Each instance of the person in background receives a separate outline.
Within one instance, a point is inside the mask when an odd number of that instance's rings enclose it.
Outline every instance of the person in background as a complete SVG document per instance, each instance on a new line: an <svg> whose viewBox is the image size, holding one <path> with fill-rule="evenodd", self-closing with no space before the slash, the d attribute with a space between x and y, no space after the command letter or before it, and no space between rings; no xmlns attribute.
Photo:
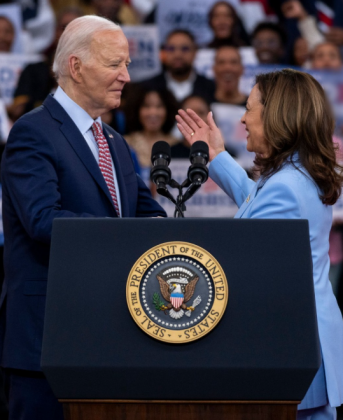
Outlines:
<svg viewBox="0 0 343 420"><path fill-rule="evenodd" d="M4 250L4 239L2 217L2 191L1 176L0 178L0 294L1 294L4 278L3 252ZM4 387L4 379L2 369L0 369L0 420L8 420L8 406L5 394ZM1 160L5 147L5 143L0 140L0 168L1 166Z"/></svg>
<svg viewBox="0 0 343 420"><path fill-rule="evenodd" d="M141 170L141 177L149 187L150 184L151 151L154 143L160 140L168 142L171 146L178 141L170 134L175 122L174 117L178 109L178 105L172 94L168 90L140 89L132 91L132 98L127 97L126 106L126 113L127 127L129 134L125 136L126 141L136 154Z"/></svg>
<svg viewBox="0 0 343 420"><path fill-rule="evenodd" d="M158 0L130 0L130 5L134 8L136 12L140 17L142 22L153 12L157 5L158 4Z"/></svg>
<svg viewBox="0 0 343 420"><path fill-rule="evenodd" d="M57 18L57 24L54 42L45 53L45 60L40 62L28 65L23 71L20 76L17 87L14 94L14 99L12 105L7 109L12 120L15 121L25 113L41 105L48 94L56 89L57 83L52 73L51 69L57 44L64 30L69 23L82 15L81 9L74 7L68 7L60 12Z"/></svg>
<svg viewBox="0 0 343 420"><path fill-rule="evenodd" d="M287 42L287 35L279 25L275 23L269 22L261 22L254 30L252 36L252 46L254 47L256 55L260 64L282 64L284 60L285 51L285 47Z"/></svg>
<svg viewBox="0 0 343 420"><path fill-rule="evenodd" d="M14 27L12 23L8 18L4 16L0 16L0 52L3 53L7 53L11 52L15 36L15 31Z"/></svg>
<svg viewBox="0 0 343 420"><path fill-rule="evenodd" d="M301 67L306 66L310 58L310 52L308 42L305 38L301 37L298 37L295 41L293 47L290 64Z"/></svg>
<svg viewBox="0 0 343 420"><path fill-rule="evenodd" d="M334 0L325 0L313 2L311 1L287 0L280 6L284 17L291 19L296 19L298 27L303 37L307 39L310 49L319 43L326 41L334 44L339 47L343 47L343 2Z"/></svg>
<svg viewBox="0 0 343 420"><path fill-rule="evenodd" d="M123 25L135 25L139 23L139 19L134 10L127 4L125 4L123 0L91 0L91 5L94 9L95 14L99 16L104 17L110 20L115 23Z"/></svg>
<svg viewBox="0 0 343 420"><path fill-rule="evenodd" d="M41 53L45 51L53 41L55 32L55 16L49 0L45 0L23 1L15 0L12 2L20 4L22 11L23 28L25 32L25 44L24 48L26 53ZM5 2L12 3L11 1Z"/></svg>
<svg viewBox="0 0 343 420"><path fill-rule="evenodd" d="M207 116L210 111L210 105L202 97L190 95L189 97L185 98L181 104L181 109L185 110L190 109L197 113L197 114L202 120L206 121ZM171 158L189 158L190 150L190 144L183 138L183 141L179 142L171 147Z"/></svg>
<svg viewBox="0 0 343 420"><path fill-rule="evenodd" d="M302 37L307 41L308 47L311 52L318 43L323 42L325 38L323 34L319 31L315 17L310 15L299 0L291 0L283 3L281 7L281 11L286 19L294 19L297 21L297 25Z"/></svg>
<svg viewBox="0 0 343 420"><path fill-rule="evenodd" d="M338 71L342 70L342 58L340 48L334 44L330 42L324 42L317 45L314 49L312 53L311 62L311 68L319 70L333 70Z"/></svg>
<svg viewBox="0 0 343 420"><path fill-rule="evenodd" d="M208 16L208 22L214 36L212 41L208 44L208 48L217 48L224 45L243 46L249 44L249 38L233 6L225 1L219 1L214 4L210 10Z"/></svg>
<svg viewBox="0 0 343 420"><path fill-rule="evenodd" d="M150 79L141 82L141 85L148 89L160 90L165 89L170 90L178 101L180 102L188 96L193 95L202 96L207 102L211 100L215 86L213 81L201 75L197 74L194 68L194 62L197 50L197 46L193 35L189 31L181 29L176 29L167 36L164 46L164 69L162 73Z"/></svg>
<svg viewBox="0 0 343 420"><path fill-rule="evenodd" d="M214 102L237 105L241 106L245 106L247 98L245 94L241 93L239 89L239 82L244 70L240 56L239 49L233 46L222 46L217 49L215 55L213 69L216 87L214 93L211 103Z"/></svg>
<svg viewBox="0 0 343 420"><path fill-rule="evenodd" d="M341 277L343 265L343 223L339 221L335 220L332 226L329 237L330 249L329 247L330 265L329 278L332 284L334 293L338 298L339 286L339 281ZM321 70L328 70L341 71L343 64L340 49L334 44L329 42L325 42L317 45L314 49L312 54L311 67L312 69ZM333 136L333 139L336 149L337 160L341 163L343 162L343 143L341 139Z"/></svg>
<svg viewBox="0 0 343 420"><path fill-rule="evenodd" d="M329 238L330 247L329 249L330 265L329 278L331 282L334 294L335 294L336 298L339 298L340 286L340 282L342 277L343 269L343 219L334 219L332 225ZM342 165L343 163L343 141L341 138L334 136L333 140L336 150L336 157L339 164Z"/></svg>

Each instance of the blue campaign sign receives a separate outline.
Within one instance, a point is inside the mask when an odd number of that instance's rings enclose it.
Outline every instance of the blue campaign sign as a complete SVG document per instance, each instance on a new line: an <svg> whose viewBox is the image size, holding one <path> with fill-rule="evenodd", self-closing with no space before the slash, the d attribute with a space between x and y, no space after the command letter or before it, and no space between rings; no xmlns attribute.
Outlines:
<svg viewBox="0 0 343 420"><path fill-rule="evenodd" d="M129 69L130 77L133 82L137 82L152 77L161 71L161 66L159 58L158 30L156 25L146 25L142 26L123 26L122 28L128 40L130 53L131 63Z"/></svg>
<svg viewBox="0 0 343 420"><path fill-rule="evenodd" d="M1 97L5 104L8 105L12 102L15 89L17 85L21 72L29 63L33 63L41 60L41 57L38 55L14 54L10 53L0 53L0 87Z"/></svg>
<svg viewBox="0 0 343 420"><path fill-rule="evenodd" d="M164 41L168 33L177 28L187 29L194 35L199 46L204 46L212 40L213 34L208 24L208 14L211 8L218 0L174 0L172 1L162 0L158 2L157 11L157 22L159 27L160 39L161 45ZM225 0L233 6L238 14L242 17L244 17L244 13L242 8L242 4L240 0Z"/></svg>
<svg viewBox="0 0 343 420"><path fill-rule="evenodd" d="M163 1L159 2L157 10L157 21L159 29L160 39L161 45L164 41L168 33L177 28L185 28L194 34L198 45L205 45L210 42L213 36L208 24L208 12L210 8L215 2L214 0L175 0L171 1Z"/></svg>

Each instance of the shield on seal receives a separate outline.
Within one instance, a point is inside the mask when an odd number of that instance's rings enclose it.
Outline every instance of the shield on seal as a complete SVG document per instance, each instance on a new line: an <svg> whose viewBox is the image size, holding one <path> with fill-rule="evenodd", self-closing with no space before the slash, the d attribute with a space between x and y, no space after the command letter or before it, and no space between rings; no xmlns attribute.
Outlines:
<svg viewBox="0 0 343 420"><path fill-rule="evenodd" d="M171 302L174 308L178 309L182 304L184 299L184 295L181 293L172 293L170 299L171 297Z"/></svg>

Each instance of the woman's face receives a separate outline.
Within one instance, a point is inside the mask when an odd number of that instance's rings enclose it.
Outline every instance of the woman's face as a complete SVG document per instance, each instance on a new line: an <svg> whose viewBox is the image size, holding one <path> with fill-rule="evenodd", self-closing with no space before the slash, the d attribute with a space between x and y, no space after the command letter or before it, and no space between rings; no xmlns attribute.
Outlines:
<svg viewBox="0 0 343 420"><path fill-rule="evenodd" d="M219 4L219 5L215 7L211 20L211 24L215 37L219 39L224 39L230 37L232 34L232 30L234 23L234 17L230 7L223 4Z"/></svg>
<svg viewBox="0 0 343 420"><path fill-rule="evenodd" d="M245 126L247 133L247 150L263 156L263 157L267 157L269 153L269 148L264 135L264 131L262 118L262 114L263 106L261 102L261 95L257 85L256 84L253 88L247 101L246 111L241 120L241 121Z"/></svg>
<svg viewBox="0 0 343 420"><path fill-rule="evenodd" d="M303 38L299 38L295 41L294 46L294 56L295 64L299 66L303 66L309 58L309 51L308 42Z"/></svg>
<svg viewBox="0 0 343 420"><path fill-rule="evenodd" d="M139 118L144 130L152 132L156 132L160 131L166 119L166 108L157 92L149 92L145 97L143 104L140 109L139 114Z"/></svg>
<svg viewBox="0 0 343 420"><path fill-rule="evenodd" d="M13 26L6 18L1 17L0 20L0 52L10 52L14 40L15 34Z"/></svg>

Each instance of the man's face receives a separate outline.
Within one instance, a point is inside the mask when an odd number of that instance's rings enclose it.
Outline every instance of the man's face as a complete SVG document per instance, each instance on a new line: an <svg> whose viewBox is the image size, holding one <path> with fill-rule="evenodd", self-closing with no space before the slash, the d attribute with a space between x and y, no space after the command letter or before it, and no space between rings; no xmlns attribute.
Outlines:
<svg viewBox="0 0 343 420"><path fill-rule="evenodd" d="M125 84L130 81L129 73L127 68L130 61L128 43L126 38L121 30L117 31L103 31L95 34L92 40L90 48L91 58L84 63L81 62L76 84L77 94L80 96L85 109L90 114L92 118L96 118L106 112L120 106L121 96Z"/></svg>
<svg viewBox="0 0 343 420"><path fill-rule="evenodd" d="M213 67L215 78L216 84L222 89L226 91L230 91L236 89L238 85L241 76L243 72L243 68L238 50L232 47L224 47L219 49L218 50L215 59L215 63Z"/></svg>
<svg viewBox="0 0 343 420"><path fill-rule="evenodd" d="M278 33L272 30L268 29L263 29L256 34L253 40L253 45L258 59L261 64L276 64L280 62L284 53L282 43L280 37Z"/></svg>
<svg viewBox="0 0 343 420"><path fill-rule="evenodd" d="M168 40L165 46L165 65L168 71L173 75L184 75L190 72L195 58L196 50L195 46L191 39L186 35L181 33L172 35Z"/></svg>
<svg viewBox="0 0 343 420"><path fill-rule="evenodd" d="M0 52L10 52L14 39L15 34L14 31L13 25L5 18L0 17Z"/></svg>

